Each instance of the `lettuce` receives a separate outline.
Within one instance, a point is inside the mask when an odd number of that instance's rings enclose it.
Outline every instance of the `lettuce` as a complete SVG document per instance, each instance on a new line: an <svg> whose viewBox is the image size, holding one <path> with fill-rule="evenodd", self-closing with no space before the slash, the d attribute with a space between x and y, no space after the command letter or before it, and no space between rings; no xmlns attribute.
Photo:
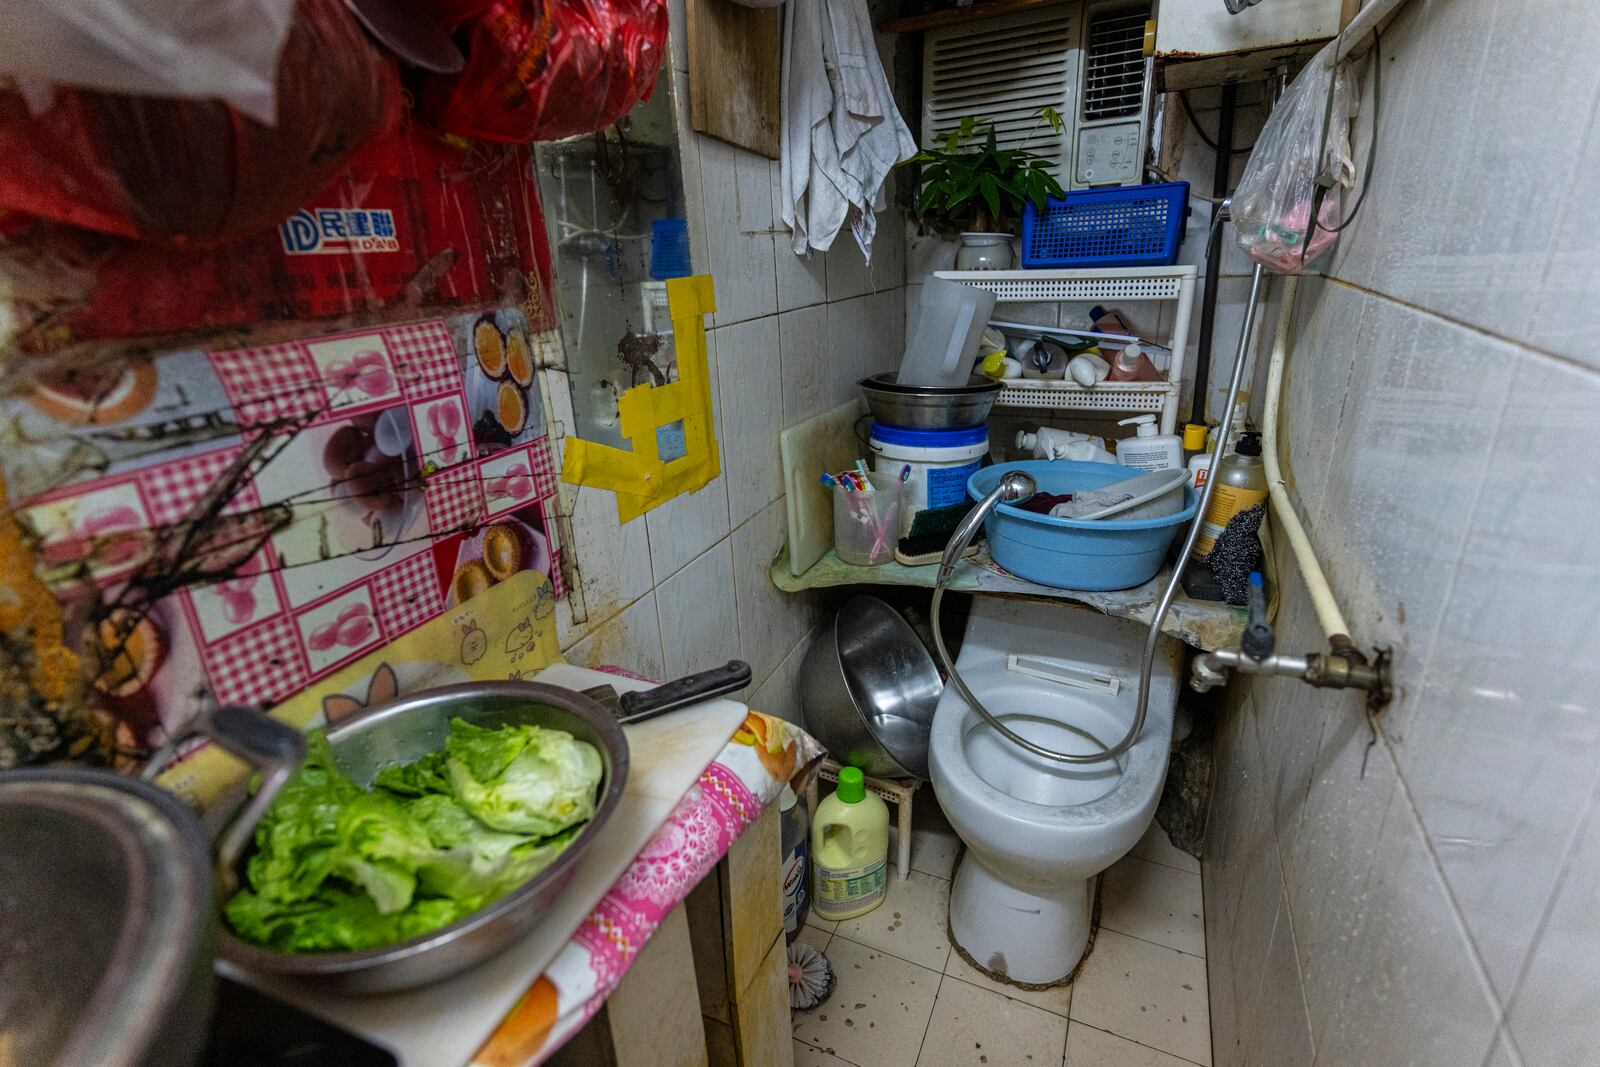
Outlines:
<svg viewBox="0 0 1600 1067"><path fill-rule="evenodd" d="M563 731L527 725L490 730L457 719L452 721L444 752L452 791L463 807L488 826L503 831L549 836L589 819L595 811L596 788L602 778L602 763L595 748Z"/></svg>
<svg viewBox="0 0 1600 1067"><path fill-rule="evenodd" d="M593 815L602 766L595 748L561 731L530 726L484 729L455 719L444 751L379 771L371 791L364 791L341 772L321 730L308 736L308 757L286 785L256 830L256 848L245 866L249 886L226 903L224 914L240 938L293 952L358 950L402 941L455 921L521 886L556 859Z"/></svg>

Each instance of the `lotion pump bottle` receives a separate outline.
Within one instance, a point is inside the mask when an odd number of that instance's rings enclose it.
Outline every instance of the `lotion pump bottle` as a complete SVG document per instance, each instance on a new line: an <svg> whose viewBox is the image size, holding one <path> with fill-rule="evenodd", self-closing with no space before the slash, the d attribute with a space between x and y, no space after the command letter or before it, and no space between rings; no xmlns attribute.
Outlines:
<svg viewBox="0 0 1600 1067"><path fill-rule="evenodd" d="M1118 421L1118 425L1134 425L1136 437L1119 440L1116 452L1119 462L1124 466L1146 471L1180 469L1184 466L1181 439L1176 435L1159 435L1157 425L1157 415L1145 414Z"/></svg>

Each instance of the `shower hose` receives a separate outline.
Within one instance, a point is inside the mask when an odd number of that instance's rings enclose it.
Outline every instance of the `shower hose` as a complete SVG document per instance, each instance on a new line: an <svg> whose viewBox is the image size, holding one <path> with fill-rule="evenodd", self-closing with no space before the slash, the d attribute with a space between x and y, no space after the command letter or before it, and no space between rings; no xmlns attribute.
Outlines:
<svg viewBox="0 0 1600 1067"><path fill-rule="evenodd" d="M1147 718L1150 680L1163 622L1176 595L1185 562L1194 546L1218 480L1208 477L1179 555L1150 624L1142 655L1135 719L1120 741L1097 752L1079 753L1060 752L1044 747L1013 731L991 712L964 681L946 648L940 622L941 601L958 562L983 520L998 505L1027 499L1037 490L1035 480L1023 471L1006 473L995 490L989 493L956 529L944 551L938 571L930 609L932 635L939 658L960 695L1000 736L1037 756L1065 764L1091 764L1119 759L1137 742ZM1248 347L1264 282L1264 268L1255 266L1236 356L1219 427L1229 428L1239 396ZM1219 431L1211 456L1211 472L1219 470L1227 435Z"/></svg>

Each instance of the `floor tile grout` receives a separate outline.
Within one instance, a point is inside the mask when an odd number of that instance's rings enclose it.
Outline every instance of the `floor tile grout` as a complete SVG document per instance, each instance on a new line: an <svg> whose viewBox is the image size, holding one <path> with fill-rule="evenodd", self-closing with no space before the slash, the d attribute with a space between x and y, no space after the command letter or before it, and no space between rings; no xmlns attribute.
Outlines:
<svg viewBox="0 0 1600 1067"><path fill-rule="evenodd" d="M1071 1019L1069 1026L1069 1038L1071 1025L1077 1025L1106 1034L1161 1054L1194 1067L1203 1067L1196 1062L1166 1050L1114 1031L1098 1027L1078 1019ZM1065 1050L1062 1061L1065 1062Z"/></svg>
<svg viewBox="0 0 1600 1067"><path fill-rule="evenodd" d="M1189 874L1199 877L1201 873L1199 870L1192 870L1156 859L1135 854L1130 852L1117 862L1122 862L1127 859L1132 859L1162 867L1166 869L1176 871L1180 873Z"/></svg>
<svg viewBox="0 0 1600 1067"><path fill-rule="evenodd" d="M938 1008L938 996L943 984L944 976L941 971L938 983L935 988L935 996L924 1026L924 1033L920 1041L916 1057L913 1062L913 1067L921 1062L922 1054L925 1046L928 1033L931 1029L932 1019Z"/></svg>
<svg viewBox="0 0 1600 1067"><path fill-rule="evenodd" d="M1182 950L1166 944L1120 930L1107 925L1102 921L1100 925L1101 930L1107 931L1154 946L1170 950L1194 959L1205 960L1205 956Z"/></svg>
<svg viewBox="0 0 1600 1067"><path fill-rule="evenodd" d="M1021 1006L1038 1010L1062 1019L1070 1020L1070 1005L1067 1015L1041 1005L1031 1003L1010 995L1001 990L979 985L954 974L945 973L941 977L951 979L971 988L1000 995Z"/></svg>
<svg viewBox="0 0 1600 1067"><path fill-rule="evenodd" d="M881 953L889 957L912 965L939 975L943 977L943 965L939 968L934 968L876 946L849 937L835 930L832 937L845 940L869 951ZM947 954L946 963L949 959Z"/></svg>

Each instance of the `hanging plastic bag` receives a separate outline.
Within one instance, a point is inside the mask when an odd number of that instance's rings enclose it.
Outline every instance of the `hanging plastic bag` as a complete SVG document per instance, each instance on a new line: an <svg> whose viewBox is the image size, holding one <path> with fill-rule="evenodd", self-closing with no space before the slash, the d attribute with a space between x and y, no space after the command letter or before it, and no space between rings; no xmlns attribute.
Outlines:
<svg viewBox="0 0 1600 1067"><path fill-rule="evenodd" d="M276 65L276 124L267 125L219 100L185 100L78 89L57 89L47 107L35 113L19 90L0 89L0 206L101 232L185 243L207 243L272 228L319 192L361 145L398 124L402 109L396 62L369 39L341 0L299 0Z"/></svg>
<svg viewBox="0 0 1600 1067"><path fill-rule="evenodd" d="M259 121L270 124L275 118L275 79L279 58L294 13L294 0L130 0L12 0L6 5L4 33L0 33L0 71L11 77L39 109L47 105L52 86L61 85L123 94L222 100Z"/></svg>
<svg viewBox="0 0 1600 1067"><path fill-rule="evenodd" d="M1310 61L1286 90L1262 129L1232 198L1232 216L1240 247L1270 271L1285 274L1300 274L1337 239L1341 218L1342 192L1354 183L1354 171L1348 132L1358 86L1342 65L1327 66L1335 41Z"/></svg>
<svg viewBox="0 0 1600 1067"><path fill-rule="evenodd" d="M456 34L468 59L460 74L425 78L420 95L419 113L432 128L446 134L512 143L553 140L605 129L650 95L659 72L667 38L667 8L664 0L495 0L488 9L468 20ZM429 0L441 22L464 7L463 0Z"/></svg>

